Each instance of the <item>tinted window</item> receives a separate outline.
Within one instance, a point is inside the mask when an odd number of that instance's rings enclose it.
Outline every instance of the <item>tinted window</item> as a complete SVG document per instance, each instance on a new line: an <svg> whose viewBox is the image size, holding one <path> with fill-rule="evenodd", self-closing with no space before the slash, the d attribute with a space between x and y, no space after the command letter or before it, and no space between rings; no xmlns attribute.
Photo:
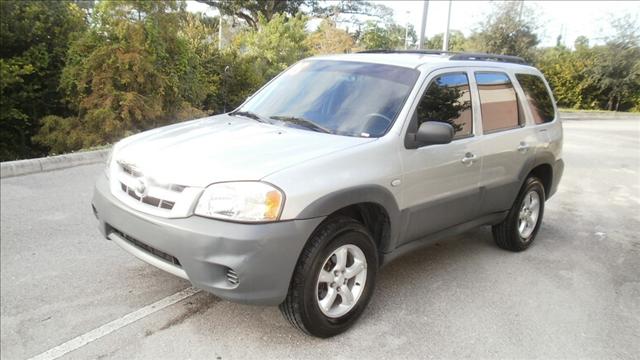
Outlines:
<svg viewBox="0 0 640 360"><path fill-rule="evenodd" d="M509 78L505 73L495 72L477 72L475 76L478 88L481 105L483 132L511 129L519 126L519 114L516 94L512 84Z"/></svg>
<svg viewBox="0 0 640 360"><path fill-rule="evenodd" d="M531 109L535 123L538 124L549 122L555 118L555 113L551 97L543 81L539 76L527 74L516 74L516 77L521 86L524 91Z"/></svg>
<svg viewBox="0 0 640 360"><path fill-rule="evenodd" d="M402 67L378 64L343 61L312 60L301 62L292 67L251 98L240 110L257 114L277 125L305 128L304 124L309 122L334 134L367 137L378 137L384 135L394 121L403 106L419 75L418 70Z"/></svg>
<svg viewBox="0 0 640 360"><path fill-rule="evenodd" d="M422 122L429 121L435 121L446 122L452 125L455 131L454 139L471 135L472 131L472 118L470 92L469 82L466 73L451 73L441 75L432 80L422 97L417 109L418 127Z"/></svg>

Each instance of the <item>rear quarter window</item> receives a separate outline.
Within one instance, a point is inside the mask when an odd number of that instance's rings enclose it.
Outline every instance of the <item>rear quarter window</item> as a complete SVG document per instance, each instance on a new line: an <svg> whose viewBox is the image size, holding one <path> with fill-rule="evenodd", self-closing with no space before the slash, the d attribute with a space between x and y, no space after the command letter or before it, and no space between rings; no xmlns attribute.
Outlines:
<svg viewBox="0 0 640 360"><path fill-rule="evenodd" d="M507 130L519 127L521 124L516 93L512 83L507 74L500 72L486 72L476 72L475 75L481 106L483 130L484 133Z"/></svg>
<svg viewBox="0 0 640 360"><path fill-rule="evenodd" d="M524 74L516 74L517 80L521 86L526 96L528 104L531 109L535 123L540 124L550 122L555 118L555 113L552 100L544 81L538 75Z"/></svg>

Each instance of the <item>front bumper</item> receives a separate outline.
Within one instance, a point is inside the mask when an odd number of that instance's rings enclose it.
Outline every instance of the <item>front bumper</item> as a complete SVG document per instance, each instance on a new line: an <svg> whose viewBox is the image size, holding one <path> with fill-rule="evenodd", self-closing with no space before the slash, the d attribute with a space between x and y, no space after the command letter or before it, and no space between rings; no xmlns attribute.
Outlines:
<svg viewBox="0 0 640 360"><path fill-rule="evenodd" d="M300 254L308 238L324 218L304 219L261 224L245 224L222 221L195 216L177 219L168 219L146 214L129 208L111 194L106 176L101 175L96 185L92 202L101 233L137 257L157 267L188 280L195 286L227 300L254 304L277 305L283 301L287 293L291 277ZM238 280L237 285L228 280L229 269L234 272Z"/></svg>

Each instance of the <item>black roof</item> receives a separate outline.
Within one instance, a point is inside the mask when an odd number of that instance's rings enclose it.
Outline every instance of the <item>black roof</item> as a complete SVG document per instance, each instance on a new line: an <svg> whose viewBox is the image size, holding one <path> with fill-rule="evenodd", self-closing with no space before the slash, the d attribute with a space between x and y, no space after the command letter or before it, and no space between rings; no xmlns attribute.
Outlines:
<svg viewBox="0 0 640 360"><path fill-rule="evenodd" d="M358 52L360 53L405 53L414 54L437 55L450 55L449 60L487 61L491 61L509 63L528 65L528 64L523 58L515 56L481 53L458 52L426 49L424 50L404 50L382 49L378 49L374 50L368 50Z"/></svg>

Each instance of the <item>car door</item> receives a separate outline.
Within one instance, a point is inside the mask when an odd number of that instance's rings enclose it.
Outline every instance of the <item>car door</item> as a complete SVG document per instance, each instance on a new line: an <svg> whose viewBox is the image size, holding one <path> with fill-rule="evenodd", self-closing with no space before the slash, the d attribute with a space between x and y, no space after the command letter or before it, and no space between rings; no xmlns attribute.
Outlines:
<svg viewBox="0 0 640 360"><path fill-rule="evenodd" d="M474 218L477 214L480 195L478 187L480 176L482 158L475 134L475 124L477 101L473 97L470 91L469 73L463 69L450 68L437 71L430 74L423 85L422 94L416 104L405 134L409 140L423 121L442 121L450 123L454 127L455 133L453 141L448 144L421 146L411 146L411 141L405 141L405 148L400 152L403 166L402 204L406 213L406 225L405 234L398 244L409 242L467 221Z"/></svg>
<svg viewBox="0 0 640 360"><path fill-rule="evenodd" d="M523 95L516 85L513 74L505 70L493 68L478 68L473 71L474 85L472 89L480 103L480 119L482 135L478 138L483 154L482 172L480 183L481 196L480 215L485 215L510 209L521 185L522 170L527 168L528 163L534 160L535 148L539 142L534 131L527 124L523 103Z"/></svg>

